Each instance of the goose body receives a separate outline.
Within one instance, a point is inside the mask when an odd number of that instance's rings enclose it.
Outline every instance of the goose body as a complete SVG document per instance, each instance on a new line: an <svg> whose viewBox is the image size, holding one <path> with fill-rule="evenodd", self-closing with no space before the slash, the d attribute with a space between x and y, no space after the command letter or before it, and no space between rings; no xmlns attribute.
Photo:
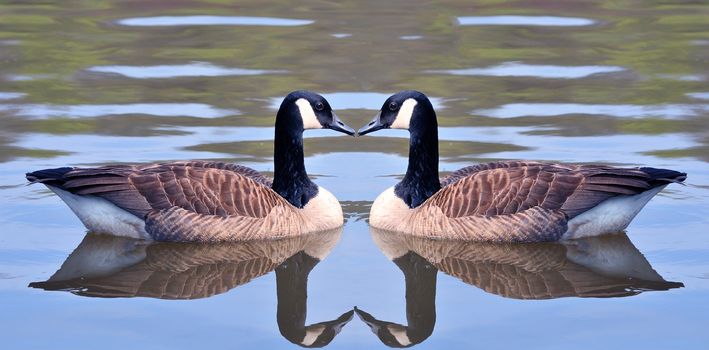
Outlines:
<svg viewBox="0 0 709 350"><path fill-rule="evenodd" d="M353 135L352 130L340 121L322 96L306 91L295 91L285 98L276 117L274 157L274 178L270 179L253 169L238 165L219 162L189 161L141 165L112 165L94 168L62 168L41 170L26 174L31 183L43 183L64 201L90 231L134 238L166 241L215 242L287 237L336 228L343 224L343 213L338 201L331 193L311 182L307 175L304 165L302 133L305 129L328 128Z"/></svg>
<svg viewBox="0 0 709 350"><path fill-rule="evenodd" d="M436 115L426 95L416 91L403 91L390 97L374 120L358 131L361 135L385 128L408 129L411 135L408 168L403 180L377 197L370 212L370 225L380 229L410 233L414 235L475 241L519 242L557 241L619 232L626 228L648 201L670 183L684 181L686 174L671 170L645 167L635 168L622 168L603 165L583 165L525 161L503 161L465 167L443 178L438 177L438 143Z"/></svg>

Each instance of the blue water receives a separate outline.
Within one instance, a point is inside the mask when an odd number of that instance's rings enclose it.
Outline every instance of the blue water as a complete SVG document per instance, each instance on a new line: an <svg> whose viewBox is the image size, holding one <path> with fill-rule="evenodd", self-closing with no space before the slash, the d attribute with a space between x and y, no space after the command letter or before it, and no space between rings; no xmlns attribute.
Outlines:
<svg viewBox="0 0 709 350"><path fill-rule="evenodd" d="M72 3L0 3L0 270L0 337L2 349L249 348L298 348L282 334L336 318L357 307L377 319L408 327L420 349L515 348L585 348L704 349L709 341L709 257L709 136L706 5L698 3L628 4L611 1L507 3L449 1L403 4L374 1L333 3L246 1L231 3L191 1ZM431 97L438 114L442 172L489 160L521 159L671 168L689 173L687 185L671 185L650 202L622 235L568 245L493 246L414 241L372 233L366 223L370 204L381 191L395 184L407 168L407 132L388 129L356 140L324 129L305 133L305 163L311 177L341 200L347 223L328 243L304 243L276 254L261 246L261 255L249 255L232 246L203 249L117 240L87 234L82 224L60 200L41 185L26 186L24 172L51 167L209 159L235 162L271 174L274 113L283 96L296 88L322 92L343 121L355 128L368 123L390 94L403 89L419 89ZM387 348L356 314L327 346L334 349ZM277 277L288 266L313 266L311 272L282 285L280 307L306 319L301 323L278 321ZM234 285L228 271L256 271L256 260L269 267ZM407 319L405 272L409 276L410 314L421 316ZM225 251L234 255L214 262Z"/></svg>

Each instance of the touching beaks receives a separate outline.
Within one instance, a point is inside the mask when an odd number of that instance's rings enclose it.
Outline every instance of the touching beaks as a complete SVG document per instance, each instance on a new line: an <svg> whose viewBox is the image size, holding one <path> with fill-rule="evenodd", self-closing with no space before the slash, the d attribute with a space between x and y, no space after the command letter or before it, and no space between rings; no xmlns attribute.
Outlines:
<svg viewBox="0 0 709 350"><path fill-rule="evenodd" d="M332 116L332 120L330 124L326 125L325 124L325 128L344 133L348 135L355 136L355 130L350 127L340 120L338 116L333 112L331 112Z"/></svg>
<svg viewBox="0 0 709 350"><path fill-rule="evenodd" d="M358 136L362 136L375 131L385 128L385 126L381 121L381 110L373 119L373 120L366 125L361 128L357 131Z"/></svg>
<svg viewBox="0 0 709 350"><path fill-rule="evenodd" d="M357 315L361 321L363 321L366 325L370 327L371 331L375 334L378 334L379 329L383 326L381 321L380 321L375 318L370 314L362 310L355 306L354 311Z"/></svg>

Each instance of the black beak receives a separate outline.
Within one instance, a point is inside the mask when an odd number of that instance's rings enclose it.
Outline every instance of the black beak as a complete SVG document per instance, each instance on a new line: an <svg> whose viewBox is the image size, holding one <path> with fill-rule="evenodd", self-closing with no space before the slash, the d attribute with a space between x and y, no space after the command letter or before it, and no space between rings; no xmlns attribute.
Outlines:
<svg viewBox="0 0 709 350"><path fill-rule="evenodd" d="M337 115L333 112L331 112L332 118L332 122L328 125L325 126L325 128L344 133L348 135L354 136L356 131L341 121Z"/></svg>
<svg viewBox="0 0 709 350"><path fill-rule="evenodd" d="M352 320L354 314L354 310L351 310L344 313L339 317L336 319L332 321L323 322L327 327L333 328L336 334L340 332L343 327L350 321Z"/></svg>
<svg viewBox="0 0 709 350"><path fill-rule="evenodd" d="M362 136L375 131L385 128L385 125L381 123L380 116L381 118L381 110L374 118L373 120L366 125L359 129L358 133L358 136Z"/></svg>
<svg viewBox="0 0 709 350"><path fill-rule="evenodd" d="M354 310L357 315L364 323L368 325L374 334L378 334L379 329L388 323L383 321L378 320L368 313L354 306Z"/></svg>

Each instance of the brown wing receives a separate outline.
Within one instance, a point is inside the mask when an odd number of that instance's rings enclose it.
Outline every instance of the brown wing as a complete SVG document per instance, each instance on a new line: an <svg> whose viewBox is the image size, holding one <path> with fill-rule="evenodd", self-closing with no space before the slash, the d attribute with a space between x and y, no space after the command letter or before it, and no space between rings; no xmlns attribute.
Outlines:
<svg viewBox="0 0 709 350"><path fill-rule="evenodd" d="M507 161L505 162L492 162L473 165L465 167L453 172L446 176L440 179L441 186L445 187L456 182L461 179L478 172L486 170L501 168L507 168L538 165L542 165L545 163L528 161Z"/></svg>
<svg viewBox="0 0 709 350"><path fill-rule="evenodd" d="M444 179L445 186L420 207L433 206L440 208L447 217L454 218L473 216L490 216L519 213L534 207L540 207L550 211L561 210L569 218L574 217L607 199L617 195L632 195L640 193L653 187L653 178L645 172L636 168L619 168L597 165L568 165L533 162L497 162L460 169Z"/></svg>
<svg viewBox="0 0 709 350"><path fill-rule="evenodd" d="M140 217L144 217L152 210L158 211L178 207L194 213L226 217L233 215L258 218L265 217L275 205L289 206L287 202L268 187L271 182L255 170L246 167L230 164L214 162L199 162L195 161L145 165L138 166L118 165L84 169L76 168L64 174L60 187L75 194L99 196Z"/></svg>

